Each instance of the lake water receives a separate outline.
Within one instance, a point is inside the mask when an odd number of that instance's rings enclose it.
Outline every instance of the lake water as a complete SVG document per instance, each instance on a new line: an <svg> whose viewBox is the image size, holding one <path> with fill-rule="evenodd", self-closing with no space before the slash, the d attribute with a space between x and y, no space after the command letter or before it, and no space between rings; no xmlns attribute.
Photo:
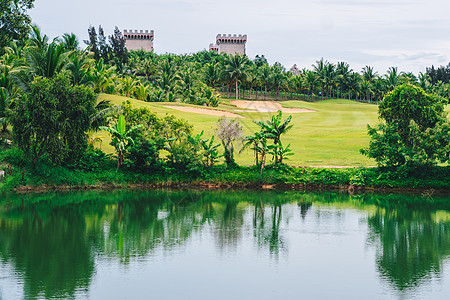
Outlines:
<svg viewBox="0 0 450 300"><path fill-rule="evenodd" d="M329 193L287 191L158 191L120 191L3 195L0 201L0 299L67 299L372 299L450 299L450 197L426 195L390 195Z"/></svg>

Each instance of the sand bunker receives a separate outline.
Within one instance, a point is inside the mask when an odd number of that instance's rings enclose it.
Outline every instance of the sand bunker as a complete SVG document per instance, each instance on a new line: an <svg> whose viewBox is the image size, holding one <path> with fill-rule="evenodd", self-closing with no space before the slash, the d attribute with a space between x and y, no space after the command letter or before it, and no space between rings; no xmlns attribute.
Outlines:
<svg viewBox="0 0 450 300"><path fill-rule="evenodd" d="M163 106L165 107L181 111L192 113L196 113L209 115L218 116L232 117L241 118L246 118L242 116L231 112L219 110L204 108L193 107L185 106Z"/></svg>
<svg viewBox="0 0 450 300"><path fill-rule="evenodd" d="M252 101L238 100L234 100L229 102L239 108L243 108L247 110L247 112L251 110L259 112L275 112L279 110L283 112L290 113L298 113L315 112L314 110L294 108L287 108L283 107L280 103L278 103L271 101ZM239 111L246 111L244 110L236 110Z"/></svg>

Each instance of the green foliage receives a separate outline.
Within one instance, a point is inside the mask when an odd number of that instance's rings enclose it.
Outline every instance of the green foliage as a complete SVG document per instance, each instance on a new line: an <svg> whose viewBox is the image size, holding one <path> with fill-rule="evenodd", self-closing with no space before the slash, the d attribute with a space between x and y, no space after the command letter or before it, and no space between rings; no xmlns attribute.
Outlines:
<svg viewBox="0 0 450 300"><path fill-rule="evenodd" d="M13 78L10 71L10 67L6 65L0 65L0 125L2 125L1 131L3 132L7 131L8 120L15 101L19 96L19 91L13 83Z"/></svg>
<svg viewBox="0 0 450 300"><path fill-rule="evenodd" d="M164 140L156 138L145 138L142 134L133 136L134 143L129 145L127 149L127 160L125 161L125 165L132 170L144 172L152 170L157 170L161 169L162 165L162 160L160 157L160 150L162 150L164 146Z"/></svg>
<svg viewBox="0 0 450 300"><path fill-rule="evenodd" d="M94 148L93 146L88 146L81 156L79 160L72 164L67 166L71 169L74 169L89 172L93 172L106 169L111 165L109 157L102 150Z"/></svg>
<svg viewBox="0 0 450 300"><path fill-rule="evenodd" d="M27 13L27 10L33 8L34 4L33 5L34 0L2 0L0 3L0 55L4 54L4 49L11 41L15 40L23 43L26 39L29 33L30 29L31 19Z"/></svg>
<svg viewBox="0 0 450 300"><path fill-rule="evenodd" d="M254 123L261 127L260 132L264 135L266 139L272 139L275 146L271 148L271 153L274 157L276 163L282 164L283 160L286 156L293 155L290 150L289 145L284 149L281 142L281 135L284 134L294 126L289 124L292 118L291 114L286 120L282 120L282 112L278 110L277 114L272 116L271 120L265 122L261 121L254 121Z"/></svg>
<svg viewBox="0 0 450 300"><path fill-rule="evenodd" d="M220 144L214 144L214 141L215 137L213 136L209 139L201 139L200 143L203 149L203 153L204 159L203 163L207 166L212 166L216 163L217 163L219 158L223 156L219 154L219 150Z"/></svg>
<svg viewBox="0 0 450 300"><path fill-rule="evenodd" d="M90 116L94 113L95 97L91 88L80 86L72 86L68 78L64 74L60 74L51 79L38 77L32 82L30 94L17 100L11 116L11 123L13 127L13 138L29 159L35 164L44 154L48 154L51 161L59 164L64 161L68 163L75 162L83 152L87 144L87 132L90 126Z"/></svg>
<svg viewBox="0 0 450 300"><path fill-rule="evenodd" d="M201 164L201 156L200 152L201 146L199 141L192 142L192 126L185 120L176 118L172 115L167 115L161 118L146 108L133 109L129 102L122 103L123 114L128 123L132 126L139 124L144 125L131 135L135 142L127 148L128 154L126 163L128 167L146 171L160 169L162 166L162 159L160 156L160 150L167 150L168 154L166 158L169 168L186 171L186 172L193 171L197 172L198 168Z"/></svg>
<svg viewBox="0 0 450 300"><path fill-rule="evenodd" d="M407 83L394 89L391 93L387 94L379 107L379 117L386 122L374 128L368 126L368 133L371 138L369 148L360 150L363 154L376 160L379 165L397 167L401 166L410 167L430 166L439 162L444 163L449 160L450 126L445 115L443 102L435 96L426 93L420 88Z"/></svg>
<svg viewBox="0 0 450 300"><path fill-rule="evenodd" d="M118 120L116 125L111 127L101 126L99 128L106 131L110 133L112 138L111 141L111 145L115 147L118 157L118 162L117 166L118 170L124 163L124 158L126 149L129 144L134 144L134 141L131 136L132 132L143 126L143 125L139 124L132 127L128 129L126 129L125 119L124 115L119 115Z"/></svg>
<svg viewBox="0 0 450 300"><path fill-rule="evenodd" d="M422 89L411 84L405 84L396 88L385 96L379 107L379 117L384 120L388 125L397 124L398 126L397 131L403 141L408 147L411 143L412 134L410 126L412 120L419 128L419 130L424 131L429 128L433 128L443 118L444 102L432 94L428 94Z"/></svg>

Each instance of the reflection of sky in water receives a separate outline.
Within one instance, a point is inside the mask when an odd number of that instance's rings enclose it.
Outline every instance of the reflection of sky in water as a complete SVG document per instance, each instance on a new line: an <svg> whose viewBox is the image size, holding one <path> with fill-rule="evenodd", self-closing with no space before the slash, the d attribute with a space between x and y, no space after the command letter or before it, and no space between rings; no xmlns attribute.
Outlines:
<svg viewBox="0 0 450 300"><path fill-rule="evenodd" d="M391 230L377 232L373 220L382 220L384 226L390 222L401 229L402 223L411 236L415 227L426 230L430 219L406 222L403 216L400 223L395 219L388 219L383 213L376 219L376 208L362 206L357 208L346 205L317 203L307 206L302 206L296 202L280 205L265 204L263 208L247 203L226 206L216 201L210 208L214 207L214 214L204 220L206 214L196 207L185 206L181 208L159 207L153 215L155 221L151 223L146 215L136 220L133 214L128 214L133 204L116 209L123 211L121 218L116 217L115 205L109 205L100 219L86 213L86 230L95 263L92 278L88 287L78 286L75 292L76 298L109 299L342 299L446 299L450 292L450 262L446 254L450 253L448 233L435 241L442 244L425 270L433 269L435 260L440 265L439 270L416 274L418 278L409 278L410 273L403 274L406 278L395 278L396 271L383 268L382 258L387 262L396 257L385 251L396 248L397 241L390 244ZM14 254L6 262L0 254L0 299L14 299L23 297L23 274L13 269ZM430 228L441 232L447 223L433 223ZM150 248L139 249L147 243L146 239L154 239ZM412 286L399 286L399 282L411 282ZM124 235L120 238L116 227L122 228ZM145 205L136 210L138 216L145 209ZM418 243L427 238L415 235ZM122 238L127 251L120 249ZM95 237L91 229L98 226ZM122 250L127 258L120 258ZM407 251L406 256L410 257L413 253ZM132 227L128 227L132 222L138 222ZM182 227L189 222L191 227Z"/></svg>

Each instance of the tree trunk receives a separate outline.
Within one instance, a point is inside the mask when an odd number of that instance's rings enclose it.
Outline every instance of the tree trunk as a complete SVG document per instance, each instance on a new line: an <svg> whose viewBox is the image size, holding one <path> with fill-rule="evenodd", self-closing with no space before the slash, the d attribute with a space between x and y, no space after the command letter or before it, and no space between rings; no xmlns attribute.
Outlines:
<svg viewBox="0 0 450 300"><path fill-rule="evenodd" d="M118 157L118 162L117 169L119 169L123 164L123 154L122 150L119 150Z"/></svg>
<svg viewBox="0 0 450 300"><path fill-rule="evenodd" d="M265 163L266 157L265 157L266 155L264 150L261 154L261 165L260 174L262 175L264 167L265 167Z"/></svg>
<svg viewBox="0 0 450 300"><path fill-rule="evenodd" d="M238 82L236 79L236 101L238 98L238 92L239 94L238 86Z"/></svg>

